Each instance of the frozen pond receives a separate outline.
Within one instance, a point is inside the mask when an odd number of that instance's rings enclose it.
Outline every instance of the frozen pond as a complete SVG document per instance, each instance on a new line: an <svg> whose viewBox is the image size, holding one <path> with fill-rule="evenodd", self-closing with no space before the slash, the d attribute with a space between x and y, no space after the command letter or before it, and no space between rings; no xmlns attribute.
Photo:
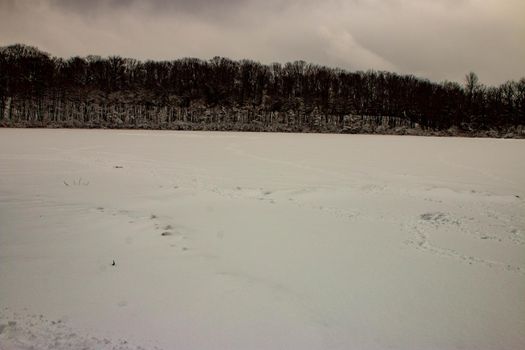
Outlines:
<svg viewBox="0 0 525 350"><path fill-rule="evenodd" d="M80 130L0 129L0 349L83 349L383 349L525 349L525 140L516 140L347 135Z"/></svg>

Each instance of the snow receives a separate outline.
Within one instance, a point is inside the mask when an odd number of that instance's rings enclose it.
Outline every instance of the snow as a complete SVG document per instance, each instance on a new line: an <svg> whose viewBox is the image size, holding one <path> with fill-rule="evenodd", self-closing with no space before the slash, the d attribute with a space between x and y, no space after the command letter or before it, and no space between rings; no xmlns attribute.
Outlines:
<svg viewBox="0 0 525 350"><path fill-rule="evenodd" d="M525 142L518 140L388 136L86 130L0 129L0 349L487 349L525 349Z"/></svg>

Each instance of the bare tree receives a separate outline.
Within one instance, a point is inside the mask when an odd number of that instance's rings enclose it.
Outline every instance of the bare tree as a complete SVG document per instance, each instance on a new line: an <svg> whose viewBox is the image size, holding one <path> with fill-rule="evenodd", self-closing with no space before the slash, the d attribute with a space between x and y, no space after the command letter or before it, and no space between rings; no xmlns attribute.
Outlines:
<svg viewBox="0 0 525 350"><path fill-rule="evenodd" d="M104 58L99 56L75 57L68 59L56 58L33 47L21 45L0 48L0 123L4 125L31 126L169 128L227 130L278 130L282 131L371 132L387 128L394 132L401 127L418 125L427 130L445 130L453 126L469 131L492 128L499 130L525 124L525 79L515 82L508 82L498 87L484 87L473 71L466 75L464 86L448 82L439 84L410 75L374 71L352 72L310 64L303 61L266 65L249 60L236 61L219 57L206 61L195 58L185 58L172 61L142 61L114 56ZM362 129L354 128L357 119Z"/></svg>

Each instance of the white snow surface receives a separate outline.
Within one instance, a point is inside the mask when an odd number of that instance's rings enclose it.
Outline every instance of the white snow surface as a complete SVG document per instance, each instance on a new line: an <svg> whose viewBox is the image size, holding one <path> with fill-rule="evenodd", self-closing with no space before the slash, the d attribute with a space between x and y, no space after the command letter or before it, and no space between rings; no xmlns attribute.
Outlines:
<svg viewBox="0 0 525 350"><path fill-rule="evenodd" d="M517 140L348 135L82 130L0 129L0 350L37 349L491 349L525 349L525 141Z"/></svg>

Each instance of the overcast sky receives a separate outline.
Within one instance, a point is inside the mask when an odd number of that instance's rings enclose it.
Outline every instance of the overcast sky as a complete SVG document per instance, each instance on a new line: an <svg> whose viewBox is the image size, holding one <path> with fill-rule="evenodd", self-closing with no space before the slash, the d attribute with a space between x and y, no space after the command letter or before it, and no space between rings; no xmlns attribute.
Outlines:
<svg viewBox="0 0 525 350"><path fill-rule="evenodd" d="M221 0L0 0L0 46L17 43L34 45L54 55L65 57L76 55L98 54L104 56L113 54L142 59L172 59L191 56L206 59L216 56L225 56L233 59L248 58L265 63L299 60L353 70L374 69L408 73L438 81L451 80L463 82L465 73L475 70L484 84L497 84L510 79L516 80L525 76L525 0Z"/></svg>

